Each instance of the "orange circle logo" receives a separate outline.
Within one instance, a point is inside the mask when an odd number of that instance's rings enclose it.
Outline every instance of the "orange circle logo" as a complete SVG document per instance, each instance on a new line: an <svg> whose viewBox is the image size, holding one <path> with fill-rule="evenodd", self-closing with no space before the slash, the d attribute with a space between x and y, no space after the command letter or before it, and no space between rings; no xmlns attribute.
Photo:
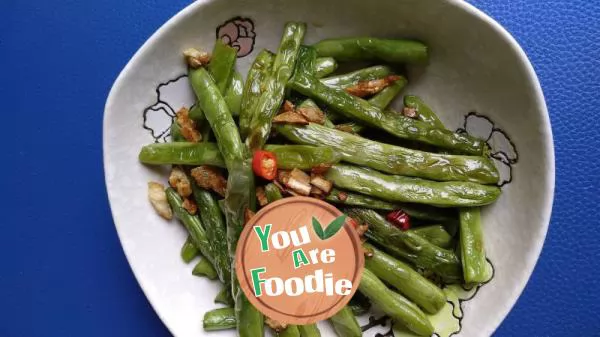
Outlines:
<svg viewBox="0 0 600 337"><path fill-rule="evenodd" d="M251 303L261 312L272 319L285 323L301 325L314 323L331 317L347 304L358 287L364 266L364 259L359 236L344 214L332 205L317 199L305 197L290 197L270 204L257 213L247 224L242 233L236 250L236 273L241 287Z"/></svg>

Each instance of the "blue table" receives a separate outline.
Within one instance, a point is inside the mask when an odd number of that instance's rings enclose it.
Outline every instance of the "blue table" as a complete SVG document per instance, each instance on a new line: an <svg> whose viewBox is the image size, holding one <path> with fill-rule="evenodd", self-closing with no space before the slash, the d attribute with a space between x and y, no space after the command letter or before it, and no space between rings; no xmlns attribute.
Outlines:
<svg viewBox="0 0 600 337"><path fill-rule="evenodd" d="M0 4L0 42L2 115L5 120L0 175L0 336L169 336L168 332L151 308L133 277L120 246L109 212L102 169L101 135L103 106L112 82L130 57L152 32L187 4L189 0L84 1L2 0ZM543 254L529 283L517 305L497 332L497 336L598 336L600 332L600 293L598 289L600 246L600 222L598 218L600 167L600 113L600 2L581 0L474 0L474 4L493 16L514 34L529 55L539 75L548 101L555 138L557 165L557 187L553 217Z"/></svg>

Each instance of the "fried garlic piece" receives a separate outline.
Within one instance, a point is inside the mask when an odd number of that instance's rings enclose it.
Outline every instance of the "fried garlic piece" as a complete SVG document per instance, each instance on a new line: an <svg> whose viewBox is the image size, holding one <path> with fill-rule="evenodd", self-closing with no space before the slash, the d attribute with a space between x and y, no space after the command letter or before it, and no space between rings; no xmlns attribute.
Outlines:
<svg viewBox="0 0 600 337"><path fill-rule="evenodd" d="M148 182L148 196L151 203L153 207L160 216L168 220L171 220L173 216L172 210L167 200L167 197L165 192L165 188L162 184L155 182Z"/></svg>

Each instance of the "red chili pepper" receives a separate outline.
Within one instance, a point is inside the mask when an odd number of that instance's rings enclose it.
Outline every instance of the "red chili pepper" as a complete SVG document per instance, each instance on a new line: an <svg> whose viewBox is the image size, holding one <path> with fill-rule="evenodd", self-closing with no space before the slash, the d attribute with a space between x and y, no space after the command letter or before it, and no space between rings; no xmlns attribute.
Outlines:
<svg viewBox="0 0 600 337"><path fill-rule="evenodd" d="M252 164L253 170L256 175L268 180L273 180L277 175L277 162L275 154L269 151L259 150L254 152Z"/></svg>
<svg viewBox="0 0 600 337"><path fill-rule="evenodd" d="M396 210L387 214L387 220L389 221L397 227L403 230L407 230L411 228L410 218L408 214L407 214L402 210Z"/></svg>

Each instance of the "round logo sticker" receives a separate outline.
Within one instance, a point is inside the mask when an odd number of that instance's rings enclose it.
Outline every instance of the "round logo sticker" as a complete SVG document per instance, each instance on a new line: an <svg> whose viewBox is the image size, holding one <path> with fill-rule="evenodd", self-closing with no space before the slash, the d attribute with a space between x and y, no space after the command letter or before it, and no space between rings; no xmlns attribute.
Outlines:
<svg viewBox="0 0 600 337"><path fill-rule="evenodd" d="M314 323L331 317L347 304L358 287L364 266L364 259L360 238L350 222L348 217L332 205L318 199L305 197L290 197L270 204L258 212L246 225L239 240L236 253L236 272L241 288L254 306L269 318L285 323L301 325Z"/></svg>

